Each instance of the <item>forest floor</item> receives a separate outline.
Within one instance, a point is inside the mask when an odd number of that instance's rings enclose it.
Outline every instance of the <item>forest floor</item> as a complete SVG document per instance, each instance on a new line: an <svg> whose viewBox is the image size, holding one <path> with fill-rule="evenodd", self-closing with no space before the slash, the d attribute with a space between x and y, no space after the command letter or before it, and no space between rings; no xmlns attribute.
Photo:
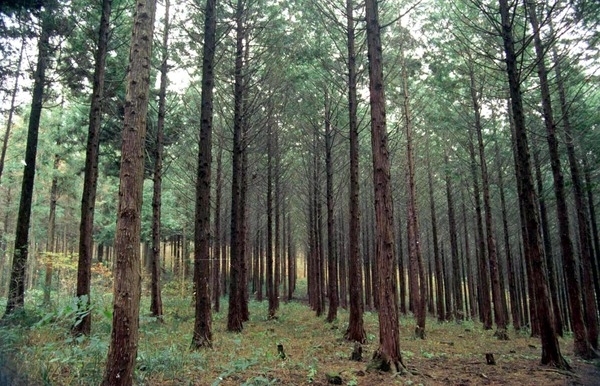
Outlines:
<svg viewBox="0 0 600 386"><path fill-rule="evenodd" d="M378 345L377 313L366 312L364 317L368 340L363 346L363 362L349 361L354 344L343 339L348 319L348 311L340 310L338 320L327 324L323 317L317 317L304 302L282 303L276 320L267 320L267 302L250 301L251 319L244 324L244 332L237 334L226 332L227 304L223 298L221 312L213 314L213 349L190 351L193 323L193 308L190 297L182 297L178 289L165 290L163 297L165 314L162 322L147 316L148 298L143 296L140 323L140 335L135 384L140 385L328 385L327 375L338 374L346 385L600 385L600 362L588 362L575 359L572 355L572 337L560 338L562 353L574 368L572 373L539 365L541 349L539 339L530 338L527 332L509 331L510 341L498 341L493 335L495 331L485 331L480 323L470 321L438 323L436 319L428 318L426 340L413 338L414 320L410 317L402 317L400 323L400 339L403 361L408 370L403 375L367 370L368 360ZM17 385L98 385L102 377L110 333L111 307L110 295L93 295L95 302L92 337L74 339L67 330L75 314L73 304L68 302L45 310L39 307L29 312L29 319L23 323L0 327L0 383ZM487 365L485 353L493 353L496 365ZM277 344L283 344L286 359L279 358ZM12 381L8 383L2 375L13 374ZM27 383L15 380L27 376Z"/></svg>

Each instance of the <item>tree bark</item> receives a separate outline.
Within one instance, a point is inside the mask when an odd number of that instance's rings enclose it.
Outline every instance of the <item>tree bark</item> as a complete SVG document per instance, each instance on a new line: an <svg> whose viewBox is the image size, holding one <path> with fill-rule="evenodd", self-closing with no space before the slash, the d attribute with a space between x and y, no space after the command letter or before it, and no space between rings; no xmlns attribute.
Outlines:
<svg viewBox="0 0 600 386"><path fill-rule="evenodd" d="M15 236L15 243L7 303L4 317L10 316L15 310L24 308L25 276L29 247L29 231L35 173L39 126L43 104L46 70L51 55L50 36L54 21L54 12L57 6L56 1L52 0L45 3L45 9L41 16L41 30L38 42L38 57L34 77L32 102L27 134L27 141L20 199Z"/></svg>
<svg viewBox="0 0 600 386"><path fill-rule="evenodd" d="M161 224L162 165L163 151L164 127L166 111L166 91L168 79L168 41L170 25L169 14L170 0L165 0L164 6L165 10L162 43L162 55L160 71L160 80L158 112L154 171L154 180L152 206L152 246L150 255L151 275L151 300L150 311L152 316L162 317L163 313L162 306L161 286L160 275L160 244L161 234L160 230Z"/></svg>
<svg viewBox="0 0 600 386"><path fill-rule="evenodd" d="M243 76L243 62L244 48L243 43L245 35L243 26L244 4L243 0L238 0L236 10L236 46L234 80L234 112L232 176L231 226L230 269L230 280L229 303L227 331L240 332L243 328L243 308L242 301L244 280L243 263L244 255L243 228L243 220L242 187L243 153L243 97L244 93Z"/></svg>
<svg viewBox="0 0 600 386"><path fill-rule="evenodd" d="M534 44L537 61L537 68L540 87L543 114L550 157L550 161L553 177L555 195L561 247L569 292L569 300L571 304L572 323L574 335L574 350L576 355L586 358L594 356L588 336L587 329L592 326L586 326L584 319L584 310L581 303L581 294L577 274L577 266L575 253L570 234L569 214L566 202L566 196L558 146L558 141L551 100L551 95L547 77L547 71L545 63L545 51L541 40L535 5L532 1L527 1L527 5L534 36ZM585 243L580 246L585 249Z"/></svg>
<svg viewBox="0 0 600 386"><path fill-rule="evenodd" d="M427 162L428 180L431 220L431 226L433 241L433 253L435 268L435 298L436 310L438 317L438 321L442 322L446 320L446 316L444 300L444 283L442 262L440 256L438 241L437 224L436 209L435 204L432 173L429 148L427 150ZM446 306L451 307L447 303Z"/></svg>
<svg viewBox="0 0 600 386"><path fill-rule="evenodd" d="M402 361L399 342L399 329L397 295L394 283L394 223L390 174L390 165L387 141L382 48L377 0L366 0L367 39L369 66L369 74L371 117L371 143L373 158L373 169L376 227L376 259L379 274L377 279L380 297L379 312L379 346L374 355L374 359L379 359L381 364L378 368L388 371L394 369L399 372L404 368Z"/></svg>
<svg viewBox="0 0 600 386"><path fill-rule="evenodd" d="M355 42L355 26L353 13L354 5L353 0L346 0L347 34L348 100L349 122L349 148L350 164L349 207L348 250L348 280L351 284L349 296L350 307L348 328L345 333L345 339L361 343L366 343L366 333L364 327L363 315L364 307L363 303L362 278L360 250L360 222L359 189L359 152L357 106L357 84Z"/></svg>
<svg viewBox="0 0 600 386"><path fill-rule="evenodd" d="M495 235L493 224L491 202L489 188L489 178L484 148L481 119L481 108L475 78L473 66L469 64L470 85L470 89L475 117L475 128L477 137L479 161L481 170L483 199L485 214L485 225L487 240L487 249L490 271L494 316L497 329L494 336L501 340L508 340L507 329L507 317L503 299L500 278L500 269L497 254ZM485 278L487 282L487 270L486 268ZM485 299L489 299L486 294Z"/></svg>
<svg viewBox="0 0 600 386"><path fill-rule="evenodd" d="M139 310L141 290L140 246L142 201L144 170L144 155L146 131L146 119L148 107L153 36L156 3L154 0L137 0L135 6L134 21L128 70L122 145L119 196L115 242L115 255L113 309L113 316L111 338L102 386L132 384L138 345Z"/></svg>
<svg viewBox="0 0 600 386"><path fill-rule="evenodd" d="M194 230L194 280L196 293L195 300L195 320L191 348L196 349L203 347L212 347L212 331L210 285L210 207L212 148L213 112L214 62L216 43L216 16L217 0L207 0L205 8L204 42L203 47L202 72L202 80L199 145L196 181L195 223Z"/></svg>
<svg viewBox="0 0 600 386"><path fill-rule="evenodd" d="M214 229L213 258L213 293L212 291L214 310L216 313L220 312L221 282L221 233L221 208L223 184L222 169L223 147L219 146L217 157L216 182L214 220Z"/></svg>
<svg viewBox="0 0 600 386"><path fill-rule="evenodd" d="M526 259L530 262L532 274L529 278L533 285L535 290L536 310L538 315L543 315L549 318L548 323L540 323L542 350L541 364L551 365L566 369L570 367L561 354L556 332L554 328L553 315L550 310L550 301L548 293L547 280L543 268L541 237L536 209L536 199L531 170L531 165L525 120L522 102L521 88L517 66L518 61L514 44L512 18L507 0L499 0L502 28L501 32L504 45L506 68L509 86L516 137L516 148L518 163L517 174L519 195L525 228L523 236Z"/></svg>
<svg viewBox="0 0 600 386"><path fill-rule="evenodd" d="M327 233L328 277L328 293L329 306L326 321L330 323L334 321L337 317L337 310L339 305L338 284L338 264L335 249L335 223L334 219L333 164L333 156L334 134L331 125L331 119L330 102L328 94L326 89L325 98L325 147L326 169L326 195L327 217Z"/></svg>

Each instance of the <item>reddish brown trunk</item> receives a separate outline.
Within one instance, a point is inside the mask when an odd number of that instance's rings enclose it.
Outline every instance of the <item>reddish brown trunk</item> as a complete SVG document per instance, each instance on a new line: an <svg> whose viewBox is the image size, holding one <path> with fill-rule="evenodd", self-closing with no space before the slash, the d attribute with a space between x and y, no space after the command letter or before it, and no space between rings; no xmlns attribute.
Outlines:
<svg viewBox="0 0 600 386"><path fill-rule="evenodd" d="M194 236L194 281L196 293L195 300L195 321L191 346L195 349L212 346L212 331L210 283L210 209L212 146L213 113L214 63L214 53L216 45L216 0L207 0L205 11L204 42L203 51L201 107L200 118L200 131L196 185L195 219Z"/></svg>
<svg viewBox="0 0 600 386"><path fill-rule="evenodd" d="M346 339L362 343L366 342L366 334L363 321L363 305L362 276L360 260L360 245L359 241L360 233L359 178L359 152L357 110L356 69L355 36L355 28L353 14L353 0L346 0L347 22L348 77L349 137L350 173L349 198L349 208L348 251L349 261L348 280L350 284L350 301L349 324L345 335Z"/></svg>
<svg viewBox="0 0 600 386"><path fill-rule="evenodd" d="M533 183L525 118L523 110L521 90L518 75L516 50L514 46L512 18L507 0L499 0L502 25L502 35L506 60L506 68L509 85L516 138L516 146L518 163L517 174L519 195L525 228L524 238L525 255L531 266L531 274L529 278L534 287L537 315L543 315L548 317L548 323L540 323L542 350L541 363L566 369L570 367L560 353L560 348L554 326L547 286L547 279L544 272L541 243L541 237L536 209L537 200Z"/></svg>
<svg viewBox="0 0 600 386"><path fill-rule="evenodd" d="M375 360L380 360L379 369L384 370L390 370L401 371L404 367L400 352L397 295L394 283L394 223L390 174L390 165L387 141L382 50L377 0L366 0L367 39L369 66L371 121L371 143L373 158L373 171L375 203L376 243L376 263L378 267L378 287L380 296L379 313L379 346L374 356Z"/></svg>
<svg viewBox="0 0 600 386"><path fill-rule="evenodd" d="M138 345L139 311L141 288L140 245L142 200L144 171L144 156L147 112L148 108L153 35L156 4L154 0L136 0L128 70L121 157L119 200L115 241L115 257L112 329L107 361L102 385L132 385Z"/></svg>

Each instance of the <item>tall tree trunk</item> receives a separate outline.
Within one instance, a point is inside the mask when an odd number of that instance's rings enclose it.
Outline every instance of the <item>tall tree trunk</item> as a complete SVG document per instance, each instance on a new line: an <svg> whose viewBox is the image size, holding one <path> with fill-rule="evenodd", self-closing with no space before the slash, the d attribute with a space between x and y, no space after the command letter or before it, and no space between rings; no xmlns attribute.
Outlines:
<svg viewBox="0 0 600 386"><path fill-rule="evenodd" d="M453 189L449 163L450 162L447 149L445 149L444 157L446 166L445 171L445 177L446 193L448 212L449 231L451 251L452 270L454 279L453 283L454 303L455 315L456 321L462 321L464 318L464 309L462 291L462 280L460 267L461 263L458 248L458 244L456 218L453 195Z"/></svg>
<svg viewBox="0 0 600 386"><path fill-rule="evenodd" d="M544 196L544 191L543 180L538 150L533 141L532 145L535 174L539 200L539 208L542 233L546 267L548 274L548 279L553 311L555 315L555 327L558 335L562 336L562 318L559 311L558 292L556 281L555 258L553 251L550 233L550 226L548 218L546 203Z"/></svg>
<svg viewBox="0 0 600 386"><path fill-rule="evenodd" d="M221 258L221 206L223 185L222 170L223 147L219 146L217 157L216 179L215 180L216 185L214 219L214 229L213 256L213 291L212 293L213 297L214 311L218 313L220 310L221 282L221 266L220 262Z"/></svg>
<svg viewBox="0 0 600 386"><path fill-rule="evenodd" d="M55 245L56 210L58 195L58 180L57 175L60 162L60 154L54 154L53 175L50 192L50 204L48 222L48 232L46 248L45 278L44 289L44 298L43 302L47 305L50 304L50 296L52 283L53 267L53 263L54 255L56 250Z"/></svg>
<svg viewBox="0 0 600 386"><path fill-rule="evenodd" d="M385 371L394 370L400 372L404 367L401 356L399 340L399 327L397 297L396 289L394 285L394 269L395 250L394 223L390 174L390 165L387 141L384 86L382 48L377 0L366 0L367 39L369 66L370 102L371 110L371 145L372 149L375 204L376 230L376 262L379 274L377 279L380 298L378 317L379 321L379 346L372 359L379 362L378 368Z"/></svg>
<svg viewBox="0 0 600 386"><path fill-rule="evenodd" d="M234 81L234 115L233 140L231 222L230 275L229 305L227 331L240 332L243 328L243 308L242 301L244 280L243 265L244 252L243 251L244 243L242 239L244 234L243 229L243 213L244 207L241 203L242 197L242 182L243 160L243 98L244 94L243 75L243 60L244 48L243 44L245 35L243 26L244 4L243 0L238 0L236 11L236 47Z"/></svg>
<svg viewBox="0 0 600 386"><path fill-rule="evenodd" d="M93 253L93 229L98 173L98 159L105 77L106 58L108 46L110 17L112 5L112 0L103 0L98 42L96 52L93 85L90 110L84 174L84 182L81 205L81 212L78 257L77 282L76 294L80 301L80 306L87 308L90 301L91 273L91 264ZM86 312L83 316L72 328L72 332L77 335L82 334L89 335L91 331L91 314Z"/></svg>
<svg viewBox="0 0 600 386"><path fill-rule="evenodd" d="M153 316L162 317L163 313L162 306L161 288L160 279L160 272L161 204L162 182L162 165L163 149L164 127L166 111L166 91L168 79L167 75L168 71L168 41L170 24L169 15L170 0L165 0L164 6L165 10L162 43L162 57L160 71L160 80L158 112L154 172L154 180L152 206L153 215L152 226L152 244L150 260L151 270L151 300L150 311Z"/></svg>
<svg viewBox="0 0 600 386"><path fill-rule="evenodd" d="M542 350L541 364L552 365L562 368L570 367L561 354L556 332L554 327L553 316L550 310L550 300L548 292L547 279L543 267L541 240L538 218L536 211L536 197L531 170L531 165L525 120L522 102L521 88L517 66L518 61L514 44L512 17L507 0L499 0L502 28L502 35L506 60L506 69L509 85L516 139L516 147L518 163L517 173L519 195L526 230L523 235L526 259L530 262L532 274L529 278L533 285L535 290L536 310L538 315L543 315L549 318L548 323L540 323Z"/></svg>
<svg viewBox="0 0 600 386"><path fill-rule="evenodd" d="M200 123L200 131L196 185L195 219L194 234L194 280L196 292L195 301L195 321L191 346L196 349L202 347L212 347L212 331L210 287L210 207L212 148L214 69L214 62L216 43L216 16L217 0L206 0L202 68L202 81Z"/></svg>
<svg viewBox="0 0 600 386"><path fill-rule="evenodd" d="M267 228L267 236L266 269L268 304L268 318L272 319L276 318L277 306L278 306L276 296L274 274L273 238L273 182L273 152L273 129L269 123L267 143Z"/></svg>
<svg viewBox="0 0 600 386"><path fill-rule="evenodd" d="M588 337L587 328L592 326L586 326L584 319L584 310L581 303L581 294L577 276L577 266L575 253L570 234L569 216L566 201L566 196L558 146L558 141L551 100L551 95L547 77L547 71L545 63L545 50L541 40L535 5L532 1L527 1L530 21L533 29L538 75L540 86L543 114L546 131L556 199L557 216L560 236L560 242L569 292L569 300L571 304L572 323L574 335L574 346L575 354L584 358L589 358L593 356L591 343Z"/></svg>
<svg viewBox="0 0 600 386"><path fill-rule="evenodd" d="M480 306L480 316L484 325L484 329L488 330L492 328L492 315L490 295L489 273L485 250L485 241L480 193L479 177L477 171L477 164L473 137L473 133L469 129L469 144L470 164L473 187L473 192L475 204L475 212L477 228L477 235L476 252L478 271L478 298Z"/></svg>
<svg viewBox="0 0 600 386"><path fill-rule="evenodd" d="M583 161L585 184L585 190L587 193L587 198L590 216L590 220L592 231L592 235L594 247L595 255L594 257L597 275L600 276L600 242L595 210L594 203L594 199L591 179L590 170L586 157L583 157ZM600 309L600 288L596 287L596 296L598 309ZM595 283L600 287L600 280L595 279Z"/></svg>
<svg viewBox="0 0 600 386"><path fill-rule="evenodd" d="M582 283L582 289L587 289L584 297L585 323L587 328L588 340L593 349L598 350L598 306L594 299L594 285L596 293L600 302L600 284L598 278L597 267L594 266L591 235L588 223L583 183L578 161L575 153L574 140L571 128L568 104L562 76L561 65L554 47L553 52L555 67L556 78L559 94L564 132L570 171L574 192L575 205L578 225L578 230L579 242L581 246L581 264L583 268ZM591 201L590 213L593 209L593 201ZM588 194L592 194L590 189Z"/></svg>
<svg viewBox="0 0 600 386"><path fill-rule="evenodd" d="M16 97L19 90L19 81L21 74L21 70L23 58L23 52L26 44L25 39L25 33L22 34L21 42L17 64L15 79L13 87L11 94L11 100L9 108L8 115L5 132L4 134L0 156L0 182L2 177L5 163L5 158L11 131L12 125L16 104Z"/></svg>
<svg viewBox="0 0 600 386"><path fill-rule="evenodd" d="M119 196L115 242L115 251L116 257L114 274L113 316L111 338L102 385L132 385L138 345L139 311L141 288L140 248L142 200L143 196L144 156L147 112L148 108L153 35L156 4L154 0L137 0L135 5L133 29L127 79L121 160Z"/></svg>
<svg viewBox="0 0 600 386"><path fill-rule="evenodd" d="M510 236L508 225L506 202L504 186L503 170L500 156L500 152L497 139L495 140L495 148L496 166L498 174L498 186L500 198L504 240L504 244L506 259L508 279L509 289L509 296L511 311L513 328L518 332L521 328L521 321L519 313L517 285L515 277L515 272L511 249Z"/></svg>
<svg viewBox="0 0 600 386"><path fill-rule="evenodd" d="M287 214L287 244L288 252L287 250L288 264L288 300L292 300L295 289L296 271L296 260L293 252L292 237L292 233L291 210L288 209Z"/></svg>
<svg viewBox="0 0 600 386"><path fill-rule="evenodd" d="M501 340L508 340L507 329L507 317L503 299L500 278L500 269L497 255L496 242L494 233L491 203L489 188L489 178L484 148L481 119L481 115L480 96L477 90L473 66L469 65L470 85L470 89L475 117L475 127L477 138L479 158L482 180L482 189L485 214L485 225L487 240L487 249L490 271L494 316L497 329L494 336ZM487 268L485 275L487 280ZM489 299L487 295L484 298Z"/></svg>
<svg viewBox="0 0 600 386"><path fill-rule="evenodd" d="M53 25L54 14L57 4L55 0L51 0L44 4L45 8L41 16L41 30L38 42L38 57L34 76L34 80L31 110L29 120L25 158L20 199L15 236L15 244L7 303L4 317L9 316L16 309L22 309L24 305L25 281L25 276L29 247L29 229L34 185L39 126L43 102L46 70L51 55L50 36Z"/></svg>
<svg viewBox="0 0 600 386"><path fill-rule="evenodd" d="M338 264L335 249L335 227L334 214L333 169L333 156L334 134L331 125L331 120L330 101L326 89L325 98L325 147L326 169L326 195L327 217L327 234L328 288L327 295L328 293L329 306L326 321L330 323L334 321L337 317L337 311L339 303L338 286Z"/></svg>
<svg viewBox="0 0 600 386"><path fill-rule="evenodd" d="M435 268L435 289L436 287L435 297L436 311L440 322L446 320L446 314L444 306L444 283L442 262L440 256L438 241L437 224L436 210L435 203L433 185L433 181L429 150L429 147L427 150L427 164L428 180L431 220L431 225L433 241L433 253ZM450 307L450 303L445 305Z"/></svg>
<svg viewBox="0 0 600 386"><path fill-rule="evenodd" d="M274 201L274 235L274 242L273 246L274 250L274 264L273 297L275 314L273 312L273 318L279 307L279 290L281 278L281 271L280 273L281 263L281 202L280 159L279 144L277 128L276 126L272 133L273 135L273 152L274 164L273 166L275 194Z"/></svg>
<svg viewBox="0 0 600 386"><path fill-rule="evenodd" d="M416 320L416 324L415 333L418 338L425 339L426 308L425 286L420 243L419 236L415 173L414 148L412 133L413 129L408 86L408 74L404 57L404 47L401 43L401 57L403 92L403 109L405 121L406 138L407 146L407 181L408 199L407 232L409 256L409 271L410 293L412 300L413 310Z"/></svg>
<svg viewBox="0 0 600 386"><path fill-rule="evenodd" d="M477 298L476 287L474 283L476 279L476 275L473 271L473 266L471 260L471 256L469 244L469 230L467 218L467 214L465 202L464 191L461 191L461 205L463 221L464 242L465 254L465 261L467 268L467 272L466 279L468 282L468 295L470 307L470 313L471 319L475 319L478 313L476 298Z"/></svg>

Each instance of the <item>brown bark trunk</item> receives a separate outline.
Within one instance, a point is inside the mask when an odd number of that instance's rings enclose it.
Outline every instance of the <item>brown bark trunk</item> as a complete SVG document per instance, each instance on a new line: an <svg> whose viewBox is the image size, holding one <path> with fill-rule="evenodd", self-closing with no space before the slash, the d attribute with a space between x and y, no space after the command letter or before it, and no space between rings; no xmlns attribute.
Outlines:
<svg viewBox="0 0 600 386"><path fill-rule="evenodd" d="M463 223L465 258L467 269L467 274L466 278L468 282L468 295L470 307L470 313L471 319L475 319L478 313L478 308L476 300L477 296L476 289L474 282L476 280L476 276L473 270L473 266L471 260L471 256L469 242L469 228L467 218L467 214L465 202L464 191L461 191L461 200Z"/></svg>
<svg viewBox="0 0 600 386"><path fill-rule="evenodd" d="M462 292L462 284L461 270L460 268L461 262L458 250L458 244L456 218L453 195L452 179L450 174L449 157L446 148L445 150L444 157L446 166L445 171L445 179L448 214L449 232L451 252L452 270L454 279L453 284L454 306L456 321L462 321L465 315Z"/></svg>
<svg viewBox="0 0 600 386"><path fill-rule="evenodd" d="M98 42L96 52L93 86L90 110L84 174L84 182L81 205L81 212L78 257L77 284L76 293L77 297L87 297L86 308L90 300L91 278L91 265L93 253L93 227L98 174L98 161L101 120L102 116L102 101L104 93L105 69L108 44L108 38L112 0L103 0ZM84 317L72 327L72 333L89 335L91 331L91 315L87 312Z"/></svg>
<svg viewBox="0 0 600 386"><path fill-rule="evenodd" d="M473 133L469 129L469 144L470 164L473 187L473 191L475 206L475 212L477 228L477 243L476 252L478 271L478 299L480 307L480 316L484 326L484 329L488 330L492 328L492 313L490 297L489 273L485 250L485 240L483 224L479 179L477 171L477 164L473 137Z"/></svg>
<svg viewBox="0 0 600 386"><path fill-rule="evenodd" d="M475 117L475 127L477 138L480 168L481 170L483 199L485 214L485 227L487 239L487 250L489 263L493 304L494 317L497 328L495 335L499 340L508 340L507 329L507 317L503 299L500 278L500 269L497 255L496 242L494 233L491 203L489 188L489 178L484 148L481 119L480 94L477 89L473 67L469 65L470 85L471 95ZM486 280L487 278L487 269L486 271Z"/></svg>
<svg viewBox="0 0 600 386"><path fill-rule="evenodd" d="M7 303L4 317L8 316L16 309L24 308L25 276L29 247L29 230L33 193L39 127L43 103L46 70L51 53L50 45L50 34L53 23L53 14L57 4L53 0L45 4L45 10L41 16L42 25L38 45L38 57L34 77L31 112L29 120L25 158L20 199L15 236L15 243Z"/></svg>
<svg viewBox="0 0 600 386"><path fill-rule="evenodd" d="M160 80L158 112L154 172L154 180L152 206L152 247L150 251L151 281L151 299L150 312L152 316L162 317L163 313L162 306L161 286L160 275L160 242L161 234L160 230L161 224L162 164L163 150L164 128L166 109L166 96L168 65L168 41L170 24L169 15L170 0L165 0L164 6L165 10L162 43L162 58L160 70Z"/></svg>
<svg viewBox="0 0 600 386"><path fill-rule="evenodd" d="M596 268L593 263L593 259L592 242L588 223L583 183L578 161L575 153L574 140L570 124L569 109L563 82L560 62L557 57L556 48L553 52L554 57L556 78L559 94L559 99L561 107L563 125L571 178L573 184L575 204L577 218L579 242L581 246L581 264L583 268L582 283L582 288L585 292L584 300L585 320L588 341L592 348L598 350L598 311L597 304L594 299L594 287L600 301L600 285ZM588 194L592 194L590 189ZM593 207L593 200L592 203L591 210Z"/></svg>
<svg viewBox="0 0 600 386"><path fill-rule="evenodd" d="M230 260L230 280L229 303L227 331L240 332L243 328L243 307L242 303L244 279L243 265L244 253L243 248L244 244L243 239L243 214L244 206L241 202L242 196L243 146L243 98L244 94L243 83L243 63L244 47L243 43L245 35L243 23L244 5L243 0L238 0L236 11L236 48L234 78L234 114L232 166L232 182Z"/></svg>
<svg viewBox="0 0 600 386"><path fill-rule="evenodd" d="M58 183L57 174L60 161L60 155L54 154L53 175L50 192L50 204L48 222L48 233L46 249L45 281L44 286L44 298L43 302L47 305L50 304L50 296L52 283L53 267L53 263L54 255L56 250L55 245L56 205L57 207L58 193Z"/></svg>
<svg viewBox="0 0 600 386"><path fill-rule="evenodd" d="M203 347L212 347L212 327L210 285L210 207L212 148L213 113L214 59L216 43L216 16L217 0L207 0L205 10L204 40L203 45L202 74L201 108L200 115L200 132L196 181L195 223L194 230L194 281L196 293L195 300L195 320L191 346L194 350Z"/></svg>
<svg viewBox="0 0 600 386"><path fill-rule="evenodd" d="M144 169L144 156L146 129L146 120L148 107L153 34L156 4L154 0L136 0L127 83L122 145L119 196L115 242L115 255L113 309L113 314L111 338L103 381L101 385L132 385L138 345L139 310L141 289L140 245L142 200Z"/></svg>
<svg viewBox="0 0 600 386"><path fill-rule="evenodd" d="M538 74L542 103L544 121L546 128L547 138L556 199L557 215L559 228L561 249L563 257L571 306L573 333L574 331L574 349L576 355L586 358L593 356L587 333L587 327L584 321L584 310L580 302L581 296L577 275L577 266L575 253L570 234L569 216L566 201L566 196L558 146L558 139L556 135L556 127L552 108L551 97L547 76L547 70L545 64L545 52L541 39L535 6L533 2L527 1L529 17L533 30Z"/></svg>
<svg viewBox="0 0 600 386"><path fill-rule="evenodd" d="M498 186L500 198L502 223L503 227L504 243L508 278L509 290L509 297L512 319L513 328L517 331L519 331L521 327L521 321L519 311L517 285L515 277L515 272L511 249L510 236L508 225L508 220L504 184L503 169L500 156L500 152L497 139L495 140L495 150Z"/></svg>
<svg viewBox="0 0 600 386"><path fill-rule="evenodd" d="M525 120L522 103L522 97L518 74L516 50L514 46L512 18L507 0L499 0L502 25L502 35L506 60L506 69L509 85L516 138L516 145L518 164L517 173L519 196L525 224L524 241L526 259L530 262L532 274L529 278L533 285L535 290L536 310L538 315L548 316L550 323L540 323L542 350L541 363L564 368L570 367L561 354L553 321L553 315L550 310L550 302L547 285L547 280L543 268L541 237L536 209L536 199L531 170L531 165Z"/></svg>
<svg viewBox="0 0 600 386"><path fill-rule="evenodd" d="M221 282L221 235L222 231L221 226L221 208L223 184L222 169L223 147L219 146L217 157L216 177L215 182L216 186L215 197L214 222L214 230L213 253L212 259L213 261L213 289L212 293L213 297L213 306L216 313L220 312Z"/></svg>
<svg viewBox="0 0 600 386"><path fill-rule="evenodd" d="M431 225L433 241L433 253L435 268L435 300L437 316L440 322L446 320L446 314L444 304L444 283L442 262L440 257L438 241L437 224L436 210L434 196L432 172L430 158L429 149L428 147L427 162L428 180L431 220ZM450 306L447 302L446 306Z"/></svg>
<svg viewBox="0 0 600 386"><path fill-rule="evenodd" d="M329 96L326 89L325 96L325 151L326 173L326 196L327 218L327 236L328 290L327 292L329 304L326 321L330 323L334 321L337 317L337 311L339 303L338 286L338 264L335 249L335 223L334 218L333 165L333 156L334 134L331 125L331 116Z"/></svg>
<svg viewBox="0 0 600 386"><path fill-rule="evenodd" d="M360 260L360 222L359 189L359 142L358 138L357 103L355 36L355 28L353 12L354 4L353 0L346 0L348 68L348 98L349 120L349 146L350 168L349 203L348 255L349 256L348 279L350 286L349 303L350 301L349 324L345 335L345 339L362 343L366 342L366 334L363 319L363 296L362 285L363 281Z"/></svg>
<svg viewBox="0 0 600 386"><path fill-rule="evenodd" d="M267 190L267 231L266 274L267 283L268 305L268 318L272 319L276 318L277 304L274 275L273 237L273 194L272 190L273 182L273 137L272 128L270 125L268 130L267 147L268 147L267 154Z"/></svg>
<svg viewBox="0 0 600 386"><path fill-rule="evenodd" d="M375 360L380 359L379 369L388 371L393 369L398 372L404 369L402 361L399 342L399 329L397 295L394 280L394 223L390 174L390 165L387 141L382 50L377 0L366 0L367 36L371 115L371 143L373 159L373 169L376 227L376 262L378 266L379 312L379 346L374 355Z"/></svg>

